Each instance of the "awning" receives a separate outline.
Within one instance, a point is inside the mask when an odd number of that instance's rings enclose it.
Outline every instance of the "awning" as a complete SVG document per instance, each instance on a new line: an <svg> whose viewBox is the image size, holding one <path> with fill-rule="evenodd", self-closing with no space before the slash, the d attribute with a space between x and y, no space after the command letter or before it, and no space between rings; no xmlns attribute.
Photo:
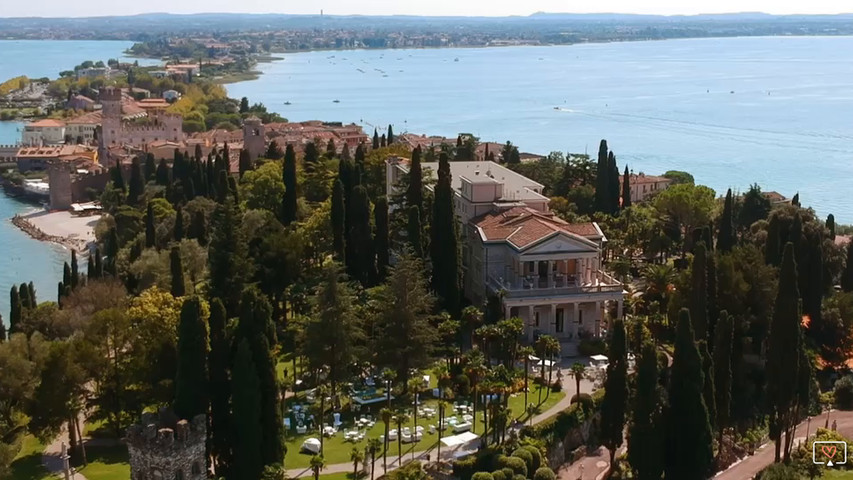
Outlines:
<svg viewBox="0 0 853 480"><path fill-rule="evenodd" d="M607 357L603 355L592 355L590 358L595 361L602 362L600 361L606 362L609 360L608 357Z"/></svg>
<svg viewBox="0 0 853 480"><path fill-rule="evenodd" d="M460 434L452 436L442 438L441 441L445 446L452 447L462 445L470 442L479 438L479 435L472 432L465 432Z"/></svg>

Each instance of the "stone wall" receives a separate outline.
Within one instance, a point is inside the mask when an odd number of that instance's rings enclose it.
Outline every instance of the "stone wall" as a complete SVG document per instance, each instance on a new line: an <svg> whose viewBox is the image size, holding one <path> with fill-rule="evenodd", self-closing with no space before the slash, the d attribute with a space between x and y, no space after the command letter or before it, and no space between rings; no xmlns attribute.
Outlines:
<svg viewBox="0 0 853 480"><path fill-rule="evenodd" d="M157 414L143 414L142 422L129 428L127 434L127 442L131 472L131 480L205 480L207 476L205 459L206 419L205 415L198 415L190 422L178 419L170 412L164 409Z"/></svg>
<svg viewBox="0 0 853 480"><path fill-rule="evenodd" d="M600 413L596 412L595 414L588 418L578 427L571 429L565 437L552 444L547 445L547 461L549 466L555 471L565 464L575 462L585 451L585 446L591 443L598 433L600 421Z"/></svg>

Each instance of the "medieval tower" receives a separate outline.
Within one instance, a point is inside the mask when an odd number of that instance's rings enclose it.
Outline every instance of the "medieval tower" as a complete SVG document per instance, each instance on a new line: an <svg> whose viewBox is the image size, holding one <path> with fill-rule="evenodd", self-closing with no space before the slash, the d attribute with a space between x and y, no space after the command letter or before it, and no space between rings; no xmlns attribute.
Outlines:
<svg viewBox="0 0 853 480"><path fill-rule="evenodd" d="M261 120L254 115L245 119L243 125L243 148L248 152L252 162L264 155L266 149L265 132L265 128Z"/></svg>
<svg viewBox="0 0 853 480"><path fill-rule="evenodd" d="M131 473L130 480L206 480L206 415L198 415L189 422L185 420L178 420L176 416L167 409L161 409L159 414L147 413L142 415L142 423L129 428L127 434L127 443Z"/></svg>

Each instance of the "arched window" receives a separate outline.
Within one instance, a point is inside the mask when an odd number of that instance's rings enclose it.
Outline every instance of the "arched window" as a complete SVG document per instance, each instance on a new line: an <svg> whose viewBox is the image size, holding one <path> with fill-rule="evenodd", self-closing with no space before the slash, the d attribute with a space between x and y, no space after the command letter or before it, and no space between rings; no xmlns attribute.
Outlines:
<svg viewBox="0 0 853 480"><path fill-rule="evenodd" d="M191 471L193 475L197 475L202 473L201 470L201 468L199 462L195 462L192 464L192 468Z"/></svg>

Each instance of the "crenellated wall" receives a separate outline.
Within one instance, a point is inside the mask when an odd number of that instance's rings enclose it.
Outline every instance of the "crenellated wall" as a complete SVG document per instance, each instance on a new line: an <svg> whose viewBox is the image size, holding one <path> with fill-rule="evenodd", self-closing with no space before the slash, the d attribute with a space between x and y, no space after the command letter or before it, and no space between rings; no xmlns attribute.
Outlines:
<svg viewBox="0 0 853 480"><path fill-rule="evenodd" d="M207 479L205 458L206 448L206 415L198 415L190 421L177 419L171 412L163 409L157 414L149 413L143 414L141 424L131 426L128 430L126 439L131 469L131 480L175 479L190 480L203 480Z"/></svg>

